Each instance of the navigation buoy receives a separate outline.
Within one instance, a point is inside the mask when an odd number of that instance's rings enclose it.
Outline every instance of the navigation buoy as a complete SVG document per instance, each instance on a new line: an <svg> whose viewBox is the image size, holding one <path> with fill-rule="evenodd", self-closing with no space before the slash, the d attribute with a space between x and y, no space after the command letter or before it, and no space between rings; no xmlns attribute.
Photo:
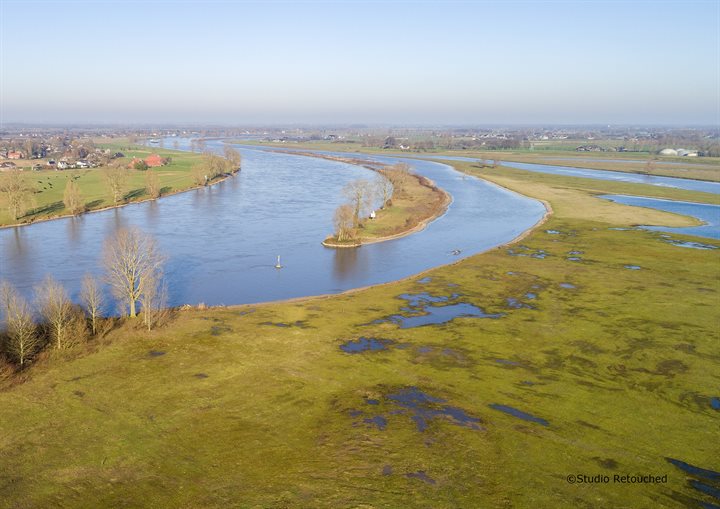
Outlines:
<svg viewBox="0 0 720 509"><path fill-rule="evenodd" d="M280 262L280 257L278 254L277 258L277 262L275 266L276 269L280 269L283 268L283 267Z"/></svg>

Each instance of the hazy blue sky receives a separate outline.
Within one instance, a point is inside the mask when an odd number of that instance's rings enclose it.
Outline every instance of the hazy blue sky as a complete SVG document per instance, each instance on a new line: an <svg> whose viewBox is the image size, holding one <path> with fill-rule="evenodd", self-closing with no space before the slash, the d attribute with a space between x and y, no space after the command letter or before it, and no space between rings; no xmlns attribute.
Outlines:
<svg viewBox="0 0 720 509"><path fill-rule="evenodd" d="M644 1L350 1L124 1L0 0L1 122L213 122L235 124L299 122L306 123L637 123L720 124L720 0Z"/></svg>

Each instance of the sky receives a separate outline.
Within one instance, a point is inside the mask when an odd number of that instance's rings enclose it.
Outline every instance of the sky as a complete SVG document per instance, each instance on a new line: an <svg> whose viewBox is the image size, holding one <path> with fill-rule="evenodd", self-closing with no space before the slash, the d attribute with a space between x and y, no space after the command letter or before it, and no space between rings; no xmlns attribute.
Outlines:
<svg viewBox="0 0 720 509"><path fill-rule="evenodd" d="M441 0L327 1L135 0L0 0L0 123L211 123L231 125L312 124L621 124L720 125L720 0L644 1Z"/></svg>

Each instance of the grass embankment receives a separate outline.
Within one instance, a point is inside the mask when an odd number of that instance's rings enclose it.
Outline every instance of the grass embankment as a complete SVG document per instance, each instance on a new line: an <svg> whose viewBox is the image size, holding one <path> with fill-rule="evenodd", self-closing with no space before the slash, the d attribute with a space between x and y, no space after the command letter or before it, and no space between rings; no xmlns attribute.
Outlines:
<svg viewBox="0 0 720 509"><path fill-rule="evenodd" d="M0 192L0 226L50 219L70 215L63 204L63 194L68 180L74 177L78 177L75 181L80 189L81 196L87 210L94 210L117 206L148 199L146 191L146 173L152 172L158 175L163 196L196 187L191 172L192 167L200 163L202 155L193 153L159 148L134 146L129 148L121 142L97 144L115 150L121 150L126 157L120 160L129 164L133 157L143 159L151 154L172 158L172 162L168 165L143 171L128 169L128 178L124 200L120 203L115 203L103 176L105 168L79 169L58 171L54 170L26 171L22 172L23 179L38 192L33 194L34 203L17 222L12 219L6 205L6 197Z"/></svg>
<svg viewBox="0 0 720 509"><path fill-rule="evenodd" d="M180 312L168 327L147 333L126 324L80 357L35 365L26 382L0 391L0 500L11 507L387 507L646 508L695 506L691 499L713 500L688 486L687 476L663 458L670 457L718 471L717 412L709 400L719 395L719 250L685 249L668 244L658 233L608 228L683 220L670 214L605 202L560 177L500 169L486 176L510 188L548 201L556 213L517 246L502 247L407 280L338 296L258 306ZM400 295L420 291L476 305L489 313L506 313L500 319L458 318L445 324L408 329L372 321L403 312L408 303ZM449 404L480 420L476 430L448 417L427 417L427 430L419 431L414 415L390 396L410 386L447 402L424 403L439 411ZM570 475L668 474L667 484L569 484ZM396 341L385 350L350 354L338 348L344 341L370 336ZM507 405L548 421L548 425L522 420L488 406ZM614 182L592 182L593 191L615 192ZM516 308L508 303L509 297L533 307ZM523 256L540 250L547 252L545 259ZM473 174L476 170L469 164L457 166ZM580 262L566 259L579 251Z"/></svg>
<svg viewBox="0 0 720 509"><path fill-rule="evenodd" d="M436 156L440 158L444 155L470 157L485 159L490 164L493 160L520 162L592 169L597 169L693 179L718 182L720 178L720 157L693 158L656 156L655 154L630 152L577 152L573 150L544 149L540 150L521 149L488 151L468 150L449 150L437 149L421 152L390 150L373 147L364 147L359 143L318 141L295 143L261 142L246 142L238 141L238 143L262 145L285 148L356 152L373 154L398 155L405 157L413 157L419 154ZM648 171L647 163L652 158L657 158L657 163ZM663 162L681 163L664 166ZM586 144L579 142L574 146Z"/></svg>

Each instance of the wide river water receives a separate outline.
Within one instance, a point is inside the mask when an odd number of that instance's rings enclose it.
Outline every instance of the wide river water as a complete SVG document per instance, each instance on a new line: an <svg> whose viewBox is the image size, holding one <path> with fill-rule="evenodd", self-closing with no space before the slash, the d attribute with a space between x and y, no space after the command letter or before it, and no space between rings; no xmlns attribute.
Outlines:
<svg viewBox="0 0 720 509"><path fill-rule="evenodd" d="M434 162L407 159L416 172L430 178L454 197L447 212L422 231L402 238L352 249L335 250L322 247L321 242L332 230L333 210L343 202L341 188L352 179L377 177L371 170L339 162L241 147L244 162L240 174L217 185L139 204L0 231L0 279L8 280L29 297L34 286L50 273L77 299L81 279L84 273L101 274L101 254L104 240L122 227L136 225L157 239L160 249L167 255L166 274L169 287L169 306L203 302L210 305L250 303L337 292L400 279L508 242L538 222L544 213L543 204L481 180L465 176L445 165ZM208 149L221 150L221 141L208 141ZM177 140L179 149L189 148L188 140ZM273 268L279 254L284 269ZM393 163L398 158L379 158Z"/></svg>

